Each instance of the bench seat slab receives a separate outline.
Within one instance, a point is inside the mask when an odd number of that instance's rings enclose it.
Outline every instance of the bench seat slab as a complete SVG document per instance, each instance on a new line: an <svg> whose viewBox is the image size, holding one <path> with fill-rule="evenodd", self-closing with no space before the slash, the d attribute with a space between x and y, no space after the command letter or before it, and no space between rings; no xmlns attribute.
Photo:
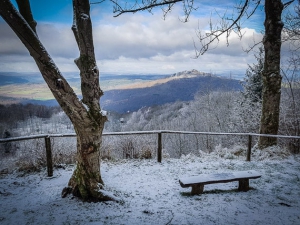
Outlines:
<svg viewBox="0 0 300 225"><path fill-rule="evenodd" d="M182 188L192 187L192 189L191 194L194 195L203 193L204 185L208 184L221 183L225 183L229 182L238 181L239 183L238 190L241 191L248 191L249 189L249 179L253 179L260 178L261 176L258 172L253 170L252 170L247 171L231 172L226 173L212 174L202 174L198 176L196 176L181 178L179 182Z"/></svg>

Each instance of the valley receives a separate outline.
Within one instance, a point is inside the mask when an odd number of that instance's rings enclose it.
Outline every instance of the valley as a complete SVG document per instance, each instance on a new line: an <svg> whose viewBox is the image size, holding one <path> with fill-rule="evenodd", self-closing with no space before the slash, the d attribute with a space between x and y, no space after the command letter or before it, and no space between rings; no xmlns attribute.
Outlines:
<svg viewBox="0 0 300 225"><path fill-rule="evenodd" d="M242 89L240 81L232 79L216 76L209 73L200 72L196 70L190 71L184 71L169 75L126 75L104 74L100 77L101 87L104 91L104 95L101 99L101 105L104 110L122 113L135 111L141 108L150 106L161 105L178 101L192 101L197 93L204 94L215 91L237 91ZM23 103L30 103L51 106L56 106L57 103L47 86L37 75L29 77L25 83L16 83L5 85L0 85L0 104ZM65 77L74 90L77 95L81 96L80 87L80 79L70 73ZM18 77L24 81L25 77ZM16 76L14 80L18 80Z"/></svg>
<svg viewBox="0 0 300 225"><path fill-rule="evenodd" d="M22 103L30 101L43 101L39 104L49 104L46 102L51 102L55 101L53 96L47 85L39 73L29 73L31 74L23 73L6 73L0 72L0 104L7 104ZM144 83L149 83L152 85L157 82L159 83L161 79L164 80L165 75L127 75L105 74L101 74L100 79L101 84L101 88L105 91L109 90L122 89L135 88L135 86L139 87L143 87ZM80 78L72 73L65 73L65 77L77 95L81 95L80 86ZM148 84L144 85L148 87Z"/></svg>

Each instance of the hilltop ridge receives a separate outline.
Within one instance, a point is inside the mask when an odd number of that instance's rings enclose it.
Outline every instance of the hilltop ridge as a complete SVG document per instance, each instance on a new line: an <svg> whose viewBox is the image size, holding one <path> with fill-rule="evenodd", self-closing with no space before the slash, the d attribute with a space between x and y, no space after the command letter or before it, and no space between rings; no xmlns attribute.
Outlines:
<svg viewBox="0 0 300 225"><path fill-rule="evenodd" d="M172 74L171 77L184 78L190 78L200 76L214 76L210 73L201 72L195 69L193 69L189 71L187 70L183 71Z"/></svg>
<svg viewBox="0 0 300 225"><path fill-rule="evenodd" d="M156 85L159 85L164 84L173 80L187 78L193 78L201 76L203 77L206 76L214 76L210 73L200 72L198 70L194 69L193 69L189 71L187 70L175 73L171 75L166 76L166 77L155 80L143 82L138 82L130 84L127 84L119 86L116 88L111 88L114 89L128 89L145 88L152 87Z"/></svg>

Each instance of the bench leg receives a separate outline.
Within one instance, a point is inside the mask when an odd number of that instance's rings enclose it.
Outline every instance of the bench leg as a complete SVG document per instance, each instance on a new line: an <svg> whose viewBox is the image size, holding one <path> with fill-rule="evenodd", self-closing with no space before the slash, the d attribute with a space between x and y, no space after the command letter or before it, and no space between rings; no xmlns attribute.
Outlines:
<svg viewBox="0 0 300 225"><path fill-rule="evenodd" d="M203 193L204 185L192 185L192 187L191 194L194 195L198 195Z"/></svg>
<svg viewBox="0 0 300 225"><path fill-rule="evenodd" d="M239 184L238 191L245 191L245 192L249 190L249 179L241 179L240 181L239 179Z"/></svg>

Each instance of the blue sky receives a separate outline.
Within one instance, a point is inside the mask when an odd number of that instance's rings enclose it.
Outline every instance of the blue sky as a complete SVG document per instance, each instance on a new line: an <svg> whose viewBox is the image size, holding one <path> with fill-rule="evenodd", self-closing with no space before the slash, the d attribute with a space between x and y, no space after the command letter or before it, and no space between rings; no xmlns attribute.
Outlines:
<svg viewBox="0 0 300 225"><path fill-rule="evenodd" d="M52 1L46 0L30 0L31 7L34 17L37 21L54 22L58 22L68 23L72 22L72 0L50 0ZM12 0L12 1L16 7L17 5L14 0Z"/></svg>
<svg viewBox="0 0 300 225"><path fill-rule="evenodd" d="M107 0L103 4L91 5L91 14L92 18L95 49L99 67L101 72L130 73L146 73L169 74L185 70L196 69L200 71L237 76L243 75L250 64L255 63L254 52L248 54L243 51L253 44L253 40L261 42L262 36L264 16L262 6L250 20L243 21L244 38L240 40L233 32L230 38L230 44L228 48L224 40L220 42L216 48L197 59L193 59L195 55L193 40L197 44L196 31L198 27L202 30L207 29L209 20L218 21L217 13L231 15L234 11L234 7L240 0L220 1L209 0L198 1L197 10L191 14L189 22L183 23L178 19L183 15L181 2L177 4L165 20L162 19L163 15L160 9L154 10L152 14L145 12L122 15L114 19L112 4ZM72 23L72 0L30 0L34 17L38 23L37 31L41 40L62 72L78 71L73 61L79 54L70 28ZM7 25L0 18L0 71L25 72L39 71L26 50ZM90 2L98 2L96 0Z"/></svg>

